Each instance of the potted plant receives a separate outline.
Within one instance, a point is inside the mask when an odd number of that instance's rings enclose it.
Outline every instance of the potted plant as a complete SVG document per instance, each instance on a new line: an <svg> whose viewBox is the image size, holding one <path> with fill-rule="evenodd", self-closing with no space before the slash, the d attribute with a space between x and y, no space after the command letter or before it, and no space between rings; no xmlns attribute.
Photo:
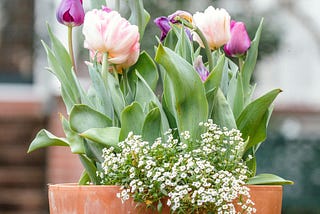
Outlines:
<svg viewBox="0 0 320 214"><path fill-rule="evenodd" d="M161 35L157 42L154 59L146 52L139 49L150 16L143 6L143 0L121 1L121 6L127 6L130 12L128 20L117 11L120 7L120 1L114 1L113 8L107 4L101 7L99 1L92 0L91 4L95 9L91 9L85 13L82 4L82 0L62 0L57 13L58 21L68 26L69 32L69 51L65 48L48 27L52 47L43 42L47 55L49 69L61 82L61 94L69 116L60 118L65 133L65 137L58 137L45 130L40 130L30 145L28 152L49 146L69 146L72 153L78 154L85 169L78 184L49 185L50 212L54 213L131 213L136 212L144 213L156 211L183 213L229 213L243 212L272 213L281 212L282 184L291 184L292 182L271 174L256 175L256 152L260 145L266 138L267 127L272 111L273 102L281 90L275 89L257 98L253 98L255 86L251 81L258 54L258 46L262 28L262 20L253 40L249 38L244 23L232 20L227 11L210 6L203 12L198 12L192 15L185 11L178 11L167 17L158 17L154 22L161 30ZM72 28L83 24L84 47L89 50L90 56L87 63L91 84L87 90L83 88L78 78L72 48ZM267 196L274 193L268 189L275 189L277 205L273 206ZM263 190L264 198L260 199L255 189ZM163 89L159 93L159 81ZM70 207L60 208L64 203ZM265 207L274 209L268 212ZM259 205L267 205L262 209Z"/></svg>

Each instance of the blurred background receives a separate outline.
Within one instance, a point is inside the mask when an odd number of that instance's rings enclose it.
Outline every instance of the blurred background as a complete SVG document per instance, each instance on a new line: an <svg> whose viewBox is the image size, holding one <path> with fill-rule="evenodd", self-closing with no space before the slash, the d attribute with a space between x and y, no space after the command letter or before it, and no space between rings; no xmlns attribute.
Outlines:
<svg viewBox="0 0 320 214"><path fill-rule="evenodd" d="M153 24L152 19L162 15L166 16L179 9L191 12L202 11L210 5L220 8L226 8L233 18L245 22L252 39L260 18L264 17L264 26L260 46L260 55L254 77L258 84L256 93L261 94L279 86L283 91L275 103L275 110L269 126L268 140L261 147L258 153L258 173L274 173L294 181L296 185L284 187L283 213L307 213L312 214L320 213L320 84L316 81L320 81L320 0L199 0L195 1L181 0L146 0L145 6L152 16L146 34L159 35L159 31ZM58 114L64 112L59 95L59 86L55 78L46 71L46 56L39 40L48 41L46 22L50 24L54 31L61 39L66 40L66 28L55 21L55 11L60 0L0 0L0 197L0 213L47 213L47 183L77 182L82 170L78 158L70 153L69 149L61 148L52 148L35 152L31 154L25 154L29 144L40 129L45 128L57 135L62 136ZM77 59L83 80L87 79L84 62L88 53L80 51L83 40L80 27L77 31L78 37ZM154 36L148 36L143 39L143 48L153 51L156 40ZM88 8L89 1L84 1L84 6Z"/></svg>

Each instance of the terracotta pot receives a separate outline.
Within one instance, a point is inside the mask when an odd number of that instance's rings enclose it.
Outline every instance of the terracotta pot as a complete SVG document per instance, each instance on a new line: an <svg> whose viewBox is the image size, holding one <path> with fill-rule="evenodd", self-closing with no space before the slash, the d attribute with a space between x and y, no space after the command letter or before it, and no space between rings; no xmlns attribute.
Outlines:
<svg viewBox="0 0 320 214"><path fill-rule="evenodd" d="M147 209L144 205L135 203L131 198L124 203L122 203L120 199L115 196L119 191L119 186L97 185L88 185L66 184L57 184L55 185L49 185L49 189L48 194L49 200L50 214L119 214L145 214L158 213L151 209ZM169 213L169 206L164 206L162 214Z"/></svg>
<svg viewBox="0 0 320 214"><path fill-rule="evenodd" d="M103 214L145 214L158 213L150 209L148 209L143 205L135 203L131 198L123 204L120 199L115 196L119 191L119 186L95 185L83 185L85 186L74 184L58 184L56 185L49 185L49 198L50 214L97 214L95 213ZM247 185L250 189L251 198L255 203L255 207L257 210L256 214L280 214L282 205L282 186L278 185ZM162 214L170 213L169 207L165 205L165 200ZM238 208L239 212L242 209Z"/></svg>
<svg viewBox="0 0 320 214"><path fill-rule="evenodd" d="M283 187L280 185L247 185L250 189L251 200L255 203L254 207L255 207L257 211L256 214L281 214L282 204L282 195Z"/></svg>

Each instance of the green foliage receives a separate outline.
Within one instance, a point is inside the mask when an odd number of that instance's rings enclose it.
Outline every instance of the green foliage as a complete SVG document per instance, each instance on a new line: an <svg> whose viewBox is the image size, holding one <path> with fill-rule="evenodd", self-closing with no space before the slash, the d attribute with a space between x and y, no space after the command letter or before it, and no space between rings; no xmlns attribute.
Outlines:
<svg viewBox="0 0 320 214"><path fill-rule="evenodd" d="M165 40L155 48L156 54L154 59L146 52L142 51L136 64L118 73L116 66L108 64L107 60L99 62L95 59L88 64L88 68L91 84L87 90L83 89L77 76L72 69L71 57L63 45L53 34L49 26L48 30L52 47L43 42L47 55L49 70L58 78L61 84L61 94L69 116L61 119L66 138L57 137L45 130L40 131L30 145L28 152L49 146L69 146L72 153L79 154L80 160L86 169L79 183L91 182L99 185L100 179L95 172L100 169L102 160L102 149L111 147L115 148L115 152L121 152L118 143L125 140L130 132L140 136L151 144L159 137L165 137L165 131L172 129L174 136L183 141L181 134L187 130L190 134L193 146L197 147L202 129L198 124L210 119L221 128L236 129L240 130L246 143L239 154L254 175L256 170L256 160L255 153L259 146L266 138L268 123L272 112L273 102L281 90L275 89L256 99L251 99L255 86L251 84L252 77L258 55L258 49L262 28L262 19L247 54L239 58L239 66L217 49L203 58L210 59L214 64L206 80L202 81L194 65L195 59L202 54L200 46L195 46L185 32L187 28L181 24L173 25ZM141 41L150 16L143 6L143 0L128 1L128 7L130 11L130 21L139 27ZM290 183L277 177L269 176L256 176L249 181L253 183ZM102 5L102 1L90 1L94 7ZM158 88L160 84L163 88L162 94ZM203 64L208 69L208 61ZM159 83L159 72L162 76ZM249 155L253 157L248 160Z"/></svg>

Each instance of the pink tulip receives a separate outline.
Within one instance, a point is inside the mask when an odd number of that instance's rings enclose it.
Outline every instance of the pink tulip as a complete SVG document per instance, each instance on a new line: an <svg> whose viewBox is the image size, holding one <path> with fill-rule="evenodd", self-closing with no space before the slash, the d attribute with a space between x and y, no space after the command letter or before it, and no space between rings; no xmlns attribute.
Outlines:
<svg viewBox="0 0 320 214"><path fill-rule="evenodd" d="M228 42L230 38L230 16L225 9L216 9L210 5L204 12L198 12L193 15L193 22L196 27L200 29L206 39L211 50L215 50L219 48ZM203 42L197 34L194 34L194 38L200 45L200 46L204 47Z"/></svg>
<svg viewBox="0 0 320 214"><path fill-rule="evenodd" d="M104 8L101 10L94 9L86 13L84 21L83 29L83 33L85 37L84 46L91 51L91 56L97 55L98 60L104 52L108 54L108 62L115 65L119 68L126 68L134 64L137 60L139 56L140 48L138 27L136 25L132 25L125 19L121 17L119 13L115 11L111 11L107 8Z"/></svg>
<svg viewBox="0 0 320 214"><path fill-rule="evenodd" d="M247 32L245 24L242 22L237 22L233 20L231 22L231 38L228 43L224 46L224 50L227 55L232 56L238 56L243 54L249 49L251 42L250 38Z"/></svg>
<svg viewBox="0 0 320 214"><path fill-rule="evenodd" d="M62 0L57 10L56 16L58 21L62 24L69 26L79 26L83 24L84 18L84 10L82 4L82 0Z"/></svg>

